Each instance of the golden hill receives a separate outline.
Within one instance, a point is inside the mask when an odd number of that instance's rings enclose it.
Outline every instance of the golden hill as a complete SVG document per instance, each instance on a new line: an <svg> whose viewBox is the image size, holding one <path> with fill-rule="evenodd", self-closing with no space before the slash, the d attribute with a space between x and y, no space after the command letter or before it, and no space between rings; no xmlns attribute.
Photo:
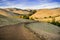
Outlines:
<svg viewBox="0 0 60 40"><path fill-rule="evenodd" d="M2 15L7 17L11 17L18 16L12 12L8 11L4 9L0 9L0 15Z"/></svg>
<svg viewBox="0 0 60 40"><path fill-rule="evenodd" d="M24 10L15 8L6 8L5 10L15 13L20 14L28 14L31 13L27 10Z"/></svg>
<svg viewBox="0 0 60 40"><path fill-rule="evenodd" d="M42 9L36 10L34 13L34 10L30 9L32 10L28 9L30 10L24 10L16 8L9 8L1 9L0 7L0 15L3 15L8 17L19 18L24 18L22 17L26 18L27 17L28 18L33 19L39 21L50 22L54 20L55 21L60 21L60 8L48 9ZM37 11L37 12L36 13L36 11ZM25 16L26 16L26 17L25 17Z"/></svg>
<svg viewBox="0 0 60 40"><path fill-rule="evenodd" d="M30 19L33 19L39 21L43 21L47 22L45 21L51 22L52 20L56 21L60 21L60 8L56 8L54 9L43 9L37 10L37 12L31 16L30 15Z"/></svg>
<svg viewBox="0 0 60 40"><path fill-rule="evenodd" d="M0 9L0 15L8 16L12 16L8 14L8 12L2 9Z"/></svg>
<svg viewBox="0 0 60 40"><path fill-rule="evenodd" d="M30 11L26 10L19 9L15 8L7 8L3 9L0 9L0 15L3 15L9 17L13 18L11 17L15 18L19 18L25 15L27 15L27 17L30 13Z"/></svg>
<svg viewBox="0 0 60 40"><path fill-rule="evenodd" d="M2 15L13 18L30 18L28 17L36 12L36 10L32 10L28 9L27 11L27 9L23 9L13 8L7 8L3 9L0 9L0 15Z"/></svg>

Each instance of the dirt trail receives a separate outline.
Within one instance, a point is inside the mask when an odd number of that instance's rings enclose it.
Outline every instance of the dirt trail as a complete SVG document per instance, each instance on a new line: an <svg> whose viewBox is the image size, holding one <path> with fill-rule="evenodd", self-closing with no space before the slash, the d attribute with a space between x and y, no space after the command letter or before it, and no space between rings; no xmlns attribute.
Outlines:
<svg viewBox="0 0 60 40"><path fill-rule="evenodd" d="M36 35L31 32L31 31L24 27L24 24L18 24L14 25L11 25L0 27L0 40L41 40L37 37L36 36Z"/></svg>

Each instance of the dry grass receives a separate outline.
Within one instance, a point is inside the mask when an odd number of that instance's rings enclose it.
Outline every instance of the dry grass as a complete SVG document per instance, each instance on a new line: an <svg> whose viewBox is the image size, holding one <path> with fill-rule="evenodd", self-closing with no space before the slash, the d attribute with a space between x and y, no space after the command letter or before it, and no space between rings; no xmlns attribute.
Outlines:
<svg viewBox="0 0 60 40"><path fill-rule="evenodd" d="M47 22L47 21L52 21L52 20L49 20L53 18L49 18L50 15L51 17L56 17L56 16L60 18L59 16L60 16L60 8L57 8L57 9L41 9L41 10L37 10L37 12L31 16L29 17L32 18L35 20L37 18L38 21L46 21ZM60 20L60 19L58 19L56 18L56 20ZM46 20L48 20L46 21ZM45 17L46 17L46 18ZM41 19L41 20L40 20ZM44 19L44 20L43 19Z"/></svg>

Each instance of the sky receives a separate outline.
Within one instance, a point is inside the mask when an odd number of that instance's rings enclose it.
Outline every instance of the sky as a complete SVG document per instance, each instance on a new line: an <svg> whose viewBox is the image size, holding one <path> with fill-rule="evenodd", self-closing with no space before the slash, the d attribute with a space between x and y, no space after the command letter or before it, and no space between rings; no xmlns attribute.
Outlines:
<svg viewBox="0 0 60 40"><path fill-rule="evenodd" d="M37 9L50 8L55 8L60 7L60 0L0 0L0 8L15 8L28 9Z"/></svg>

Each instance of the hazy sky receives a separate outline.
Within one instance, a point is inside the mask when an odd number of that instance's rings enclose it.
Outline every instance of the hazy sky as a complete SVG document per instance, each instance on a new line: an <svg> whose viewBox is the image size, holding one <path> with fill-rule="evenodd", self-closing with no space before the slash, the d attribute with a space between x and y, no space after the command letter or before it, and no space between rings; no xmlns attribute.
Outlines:
<svg viewBox="0 0 60 40"><path fill-rule="evenodd" d="M0 0L0 8L8 8L6 7L11 8L23 8L21 9L29 8L27 9L31 8L29 9L35 9L48 8L53 8L60 7L60 0Z"/></svg>

